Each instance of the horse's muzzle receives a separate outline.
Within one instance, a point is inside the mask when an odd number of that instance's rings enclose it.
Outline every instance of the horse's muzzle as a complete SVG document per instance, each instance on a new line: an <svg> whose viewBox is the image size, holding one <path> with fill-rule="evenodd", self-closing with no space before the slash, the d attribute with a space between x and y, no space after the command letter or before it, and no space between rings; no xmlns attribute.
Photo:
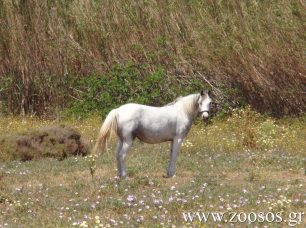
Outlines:
<svg viewBox="0 0 306 228"><path fill-rule="evenodd" d="M209 117L209 113L206 111L202 112L201 111L201 116L203 119L207 119Z"/></svg>

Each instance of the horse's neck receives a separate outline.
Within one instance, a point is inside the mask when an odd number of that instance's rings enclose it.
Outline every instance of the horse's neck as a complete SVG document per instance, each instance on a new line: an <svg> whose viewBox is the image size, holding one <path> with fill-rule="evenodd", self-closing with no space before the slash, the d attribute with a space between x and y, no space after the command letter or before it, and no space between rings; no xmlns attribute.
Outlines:
<svg viewBox="0 0 306 228"><path fill-rule="evenodd" d="M196 105L197 96L195 93L194 95L190 95L182 99L179 105L180 105L183 111L188 116L192 123L196 117L198 113L198 107Z"/></svg>

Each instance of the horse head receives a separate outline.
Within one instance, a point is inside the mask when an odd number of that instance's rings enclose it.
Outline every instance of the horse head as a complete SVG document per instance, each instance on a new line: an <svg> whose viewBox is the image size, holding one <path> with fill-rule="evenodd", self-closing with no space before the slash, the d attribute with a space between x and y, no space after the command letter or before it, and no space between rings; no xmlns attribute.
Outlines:
<svg viewBox="0 0 306 228"><path fill-rule="evenodd" d="M204 119L206 119L209 117L210 107L211 109L211 104L212 100L210 96L211 96L211 91L209 90L202 90L200 93L199 100L198 98L199 112L200 116Z"/></svg>

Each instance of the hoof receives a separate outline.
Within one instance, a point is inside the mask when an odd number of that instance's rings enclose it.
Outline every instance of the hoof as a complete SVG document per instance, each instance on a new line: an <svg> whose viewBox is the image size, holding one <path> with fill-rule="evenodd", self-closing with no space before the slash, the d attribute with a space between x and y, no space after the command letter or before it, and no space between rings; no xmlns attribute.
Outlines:
<svg viewBox="0 0 306 228"><path fill-rule="evenodd" d="M119 178L122 179L127 179L128 178L127 174L123 174L125 175L119 175Z"/></svg>
<svg viewBox="0 0 306 228"><path fill-rule="evenodd" d="M173 178L177 175L173 174L171 175L167 174L168 175L163 175L164 178Z"/></svg>

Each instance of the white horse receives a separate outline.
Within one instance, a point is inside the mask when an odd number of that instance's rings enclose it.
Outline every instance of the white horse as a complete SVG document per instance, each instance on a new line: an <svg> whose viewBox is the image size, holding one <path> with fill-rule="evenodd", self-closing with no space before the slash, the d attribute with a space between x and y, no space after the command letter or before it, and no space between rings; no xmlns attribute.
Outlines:
<svg viewBox="0 0 306 228"><path fill-rule="evenodd" d="M119 139L116 150L116 154L119 176L122 177L126 177L127 175L125 163L125 158L129 149L132 145L133 141L136 137L144 142L152 144L161 143L167 141L171 141L170 159L166 177L172 177L175 172L175 165L181 144L189 131L195 118L200 114L203 119L208 118L209 114L211 100L209 91L202 91L199 93L177 98L174 102L162 107L155 107L136 104L125 104L116 109L112 110L107 116L102 126L93 152L96 153L101 149L105 150L107 146L107 143L110 138L112 131L116 133Z"/></svg>

